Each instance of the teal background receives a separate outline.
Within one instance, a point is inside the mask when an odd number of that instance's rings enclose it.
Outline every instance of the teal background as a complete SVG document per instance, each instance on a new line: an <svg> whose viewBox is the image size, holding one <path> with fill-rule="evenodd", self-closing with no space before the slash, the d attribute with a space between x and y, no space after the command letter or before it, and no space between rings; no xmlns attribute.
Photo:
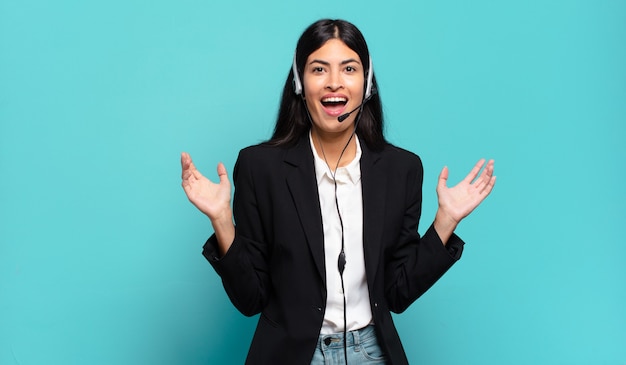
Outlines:
<svg viewBox="0 0 626 365"><path fill-rule="evenodd" d="M321 17L346 18L360 27L369 42L387 118L387 135L390 141L421 155L425 168L422 232L433 219L436 208L435 183L441 167L449 165L452 183L460 180L480 157L495 158L498 181L493 194L457 230L468 243L463 258L436 286L395 319L410 361L415 364L626 364L625 126L626 118L626 2L606 0L538 1L368 1L265 2L154 1L0 0L0 364L242 364L257 320L243 317L231 306L215 273L201 255L201 246L212 231L209 222L188 203L180 186L179 153L189 151L204 174L216 178L215 165L222 160L231 172L238 150L269 137L297 38L307 25Z"/></svg>

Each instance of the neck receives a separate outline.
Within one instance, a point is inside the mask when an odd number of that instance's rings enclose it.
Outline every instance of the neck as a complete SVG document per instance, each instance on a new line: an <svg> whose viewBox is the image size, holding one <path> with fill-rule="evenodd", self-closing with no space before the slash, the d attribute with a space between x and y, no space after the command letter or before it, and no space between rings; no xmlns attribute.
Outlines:
<svg viewBox="0 0 626 365"><path fill-rule="evenodd" d="M338 135L326 135L314 129L312 131L313 143L317 153L320 156L325 160L329 168L334 172L337 167L344 167L354 160L356 153L356 139L352 135L352 131L349 133Z"/></svg>

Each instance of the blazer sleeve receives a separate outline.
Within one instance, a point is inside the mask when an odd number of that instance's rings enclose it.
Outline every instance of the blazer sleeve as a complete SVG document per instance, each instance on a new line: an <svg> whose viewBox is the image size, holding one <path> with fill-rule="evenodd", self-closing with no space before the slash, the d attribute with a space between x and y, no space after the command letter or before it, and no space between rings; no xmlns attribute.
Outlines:
<svg viewBox="0 0 626 365"><path fill-rule="evenodd" d="M445 246L432 225L428 228L422 237L418 232L418 226L421 213L422 197L423 171L421 160L416 155L414 161L411 165L406 180L405 210L398 240L387 256L385 275L386 280L385 293L389 309L397 313L403 312L411 304L431 287L456 261L460 259L464 243L456 234L452 235Z"/></svg>
<svg viewBox="0 0 626 365"><path fill-rule="evenodd" d="M262 310L267 302L269 286L268 245L263 239L262 221L258 210L252 168L263 164L251 162L252 153L245 149L240 152L233 171L233 177L235 189L233 207L236 226L234 240L230 248L223 257L219 257L216 238L214 234L208 239L203 249L203 254L221 278L225 290L233 305L242 313L247 316L255 315Z"/></svg>

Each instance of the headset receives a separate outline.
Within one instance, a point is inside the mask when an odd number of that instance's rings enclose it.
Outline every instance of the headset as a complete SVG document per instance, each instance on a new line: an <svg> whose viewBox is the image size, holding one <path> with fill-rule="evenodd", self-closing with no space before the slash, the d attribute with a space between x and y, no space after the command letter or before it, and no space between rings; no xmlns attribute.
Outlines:
<svg viewBox="0 0 626 365"><path fill-rule="evenodd" d="M294 77L293 83L295 95L302 95L303 91L303 85L297 68L296 55L294 52L292 68ZM372 97L373 83L373 69L371 55L369 58L369 62L367 75L367 79L364 97L363 100L368 100Z"/></svg>

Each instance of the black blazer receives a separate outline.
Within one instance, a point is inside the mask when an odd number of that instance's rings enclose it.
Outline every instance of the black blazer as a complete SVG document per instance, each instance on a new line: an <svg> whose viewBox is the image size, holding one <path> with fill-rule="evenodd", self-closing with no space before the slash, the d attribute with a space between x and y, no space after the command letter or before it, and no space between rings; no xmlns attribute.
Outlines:
<svg viewBox="0 0 626 365"><path fill-rule="evenodd" d="M310 364L323 321L326 301L324 239L313 155L307 134L294 147L288 148L259 145L241 150L233 172L235 191L233 206L236 225L235 239L228 252L219 259L214 235L205 244L203 253L220 276L228 296L237 309L247 316L261 314L246 362L250 364ZM373 318L379 342L387 356L389 364L408 364L407 359L389 311L402 312L441 277L461 255L464 242L454 234L445 247L431 225L422 238L417 231L421 211L423 170L419 156L390 145L379 152L371 151L362 143L361 171L363 204L363 239L366 274ZM331 270L337 265L331 262Z"/></svg>

